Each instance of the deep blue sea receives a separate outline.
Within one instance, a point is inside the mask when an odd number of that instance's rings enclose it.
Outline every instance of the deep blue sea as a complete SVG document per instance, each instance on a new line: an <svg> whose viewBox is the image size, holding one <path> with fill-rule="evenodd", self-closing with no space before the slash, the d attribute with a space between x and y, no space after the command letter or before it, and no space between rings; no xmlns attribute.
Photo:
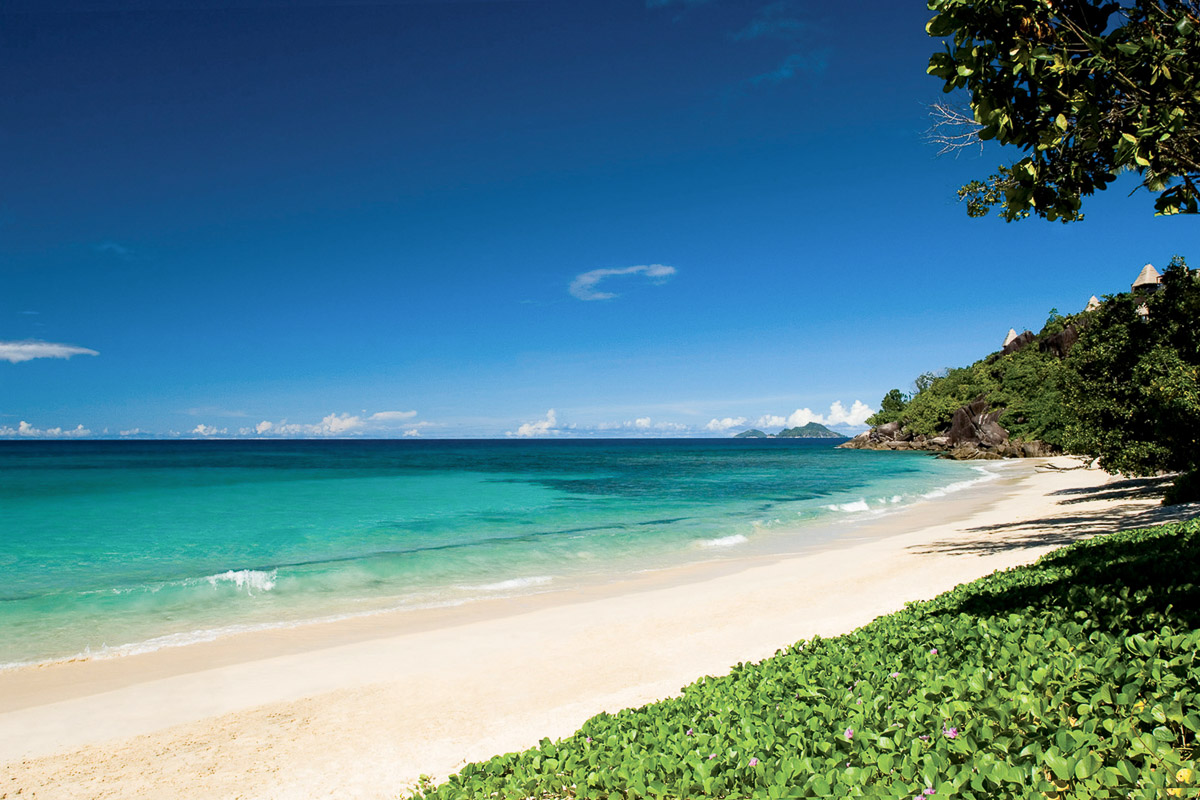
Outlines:
<svg viewBox="0 0 1200 800"><path fill-rule="evenodd" d="M373 441L1 442L0 452L0 668L77 656L112 656L211 639L231 633L390 610L448 606L486 598L545 591L688 563L765 552L795 552L825 546L853 529L846 521L867 518L989 478L988 468L915 454L837 450L829 440L693 440L435 441Z"/></svg>

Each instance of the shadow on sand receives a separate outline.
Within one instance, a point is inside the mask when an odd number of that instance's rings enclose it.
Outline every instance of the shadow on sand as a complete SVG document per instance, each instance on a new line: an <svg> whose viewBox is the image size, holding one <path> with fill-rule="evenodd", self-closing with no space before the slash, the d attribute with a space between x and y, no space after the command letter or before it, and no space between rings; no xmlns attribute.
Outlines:
<svg viewBox="0 0 1200 800"><path fill-rule="evenodd" d="M1059 506L1070 506L1097 501L1110 501L1097 508L1034 519L969 528L967 532L981 534L976 538L961 540L946 540L912 548L913 552L931 554L985 555L1019 549L1062 546L1092 536L1186 520L1200 515L1200 503L1172 506L1146 505L1145 501L1161 497L1174 478L1170 476L1119 480L1101 486L1061 490L1050 495L1060 497Z"/></svg>
<svg viewBox="0 0 1200 800"><path fill-rule="evenodd" d="M1163 477L1133 478L1108 483L1104 486L1061 490L1050 495L1069 498L1059 502L1065 505L1075 504L1097 500L1154 499L1161 499L1165 491L1174 481L1177 476L1167 476Z"/></svg>

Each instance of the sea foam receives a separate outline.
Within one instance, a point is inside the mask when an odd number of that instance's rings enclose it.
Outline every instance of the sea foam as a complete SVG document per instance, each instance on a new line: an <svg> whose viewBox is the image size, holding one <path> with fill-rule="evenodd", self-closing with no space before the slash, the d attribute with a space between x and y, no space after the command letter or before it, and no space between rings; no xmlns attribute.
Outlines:
<svg viewBox="0 0 1200 800"><path fill-rule="evenodd" d="M852 513L869 511L869 505L865 499L859 499L859 500L847 503L839 504L830 504L822 507L828 510Z"/></svg>
<svg viewBox="0 0 1200 800"><path fill-rule="evenodd" d="M214 587L225 582L231 584L238 590L245 588L248 594L252 596L255 592L264 593L271 591L275 587L277 571L273 570L266 571L260 570L242 569L244 570L230 570L223 573L207 576L206 580Z"/></svg>
<svg viewBox="0 0 1200 800"><path fill-rule="evenodd" d="M748 540L746 536L738 534L709 540L702 540L696 543L701 547L710 548L730 547L746 543Z"/></svg>
<svg viewBox="0 0 1200 800"><path fill-rule="evenodd" d="M548 584L553 580L552 576L543 576L545 575L513 579L487 584L459 587L466 590L483 591L489 592L513 590Z"/></svg>
<svg viewBox="0 0 1200 800"><path fill-rule="evenodd" d="M923 494L922 497L929 499L934 499L984 483L994 480L1000 477L998 473L983 467L974 467L975 471L981 473L981 477L975 479L955 482L941 488Z"/></svg>

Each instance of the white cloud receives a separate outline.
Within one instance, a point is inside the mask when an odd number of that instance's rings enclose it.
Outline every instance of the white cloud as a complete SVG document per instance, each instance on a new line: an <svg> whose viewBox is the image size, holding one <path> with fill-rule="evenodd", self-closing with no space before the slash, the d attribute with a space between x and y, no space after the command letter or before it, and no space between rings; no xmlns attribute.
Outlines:
<svg viewBox="0 0 1200 800"><path fill-rule="evenodd" d="M336 435L358 430L362 428L364 424L362 419L357 416L346 414L338 414L334 413L328 415L322 419L319 428L321 433Z"/></svg>
<svg viewBox="0 0 1200 800"><path fill-rule="evenodd" d="M629 275L642 274L651 279L656 284L660 284L677 272L674 267L656 264L614 269L595 269L576 276L569 285L569 292L580 300L608 300L619 296L614 293L597 291L597 285L606 278Z"/></svg>
<svg viewBox="0 0 1200 800"><path fill-rule="evenodd" d="M0 360L6 360L13 364L40 358L58 358L67 359L76 355L100 355L96 350L71 345L33 340L23 341L0 341Z"/></svg>
<svg viewBox="0 0 1200 800"><path fill-rule="evenodd" d="M794 427L803 426L813 422L820 424L824 424L827 420L823 416L814 412L807 408L798 409L788 416L786 423L787 427Z"/></svg>
<svg viewBox="0 0 1200 800"><path fill-rule="evenodd" d="M358 415L346 413L330 413L315 423L292 423L285 419L279 421L263 420L252 428L243 428L238 431L240 435L295 437L334 437L374 433L391 434L396 432L395 423L406 422L406 431L420 429L434 424L422 421L413 421L419 412L415 411L383 411L367 415L365 411Z"/></svg>
<svg viewBox="0 0 1200 800"><path fill-rule="evenodd" d="M650 416L644 416L622 422L611 422L601 423L592 427L586 426L582 429L600 432L617 431L655 432L667 432L678 433L690 430L689 426L680 423L655 421Z"/></svg>
<svg viewBox="0 0 1200 800"><path fill-rule="evenodd" d="M551 407L543 419L538 421L525 423L520 426L515 433L510 431L506 434L509 436L526 437L533 437L558 433L556 411Z"/></svg>
<svg viewBox="0 0 1200 800"><path fill-rule="evenodd" d="M196 426L190 433L196 435L207 437L226 435L229 431L224 428L218 428L201 423Z"/></svg>
<svg viewBox="0 0 1200 800"><path fill-rule="evenodd" d="M61 427L42 429L37 428L25 421L20 421L16 429L9 426L0 427L0 436L17 436L33 438L76 438L90 436L92 432L81 424L77 425L75 429L65 429Z"/></svg>
<svg viewBox="0 0 1200 800"><path fill-rule="evenodd" d="M141 429L136 427L129 430L123 430L119 432L120 436L136 436L144 433Z"/></svg>
<svg viewBox="0 0 1200 800"><path fill-rule="evenodd" d="M412 428L404 431L404 437L420 437L420 430L416 428Z"/></svg>
<svg viewBox="0 0 1200 800"><path fill-rule="evenodd" d="M866 424L866 419L876 412L861 401L855 400L850 409L846 410L840 401L835 401L831 406L830 413L827 419L828 424L837 425L841 424L859 426Z"/></svg>
<svg viewBox="0 0 1200 800"><path fill-rule="evenodd" d="M271 433L284 436L337 436L360 431L365 426L362 418L356 415L331 413L322 418L319 423L288 423L284 421L273 423L265 420L257 425L255 431L263 434Z"/></svg>
<svg viewBox="0 0 1200 800"><path fill-rule="evenodd" d="M834 401L831 405L828 414L823 415L806 408L797 409L786 417L768 414L759 418L755 426L762 428L800 427L813 422L824 425L840 425L856 427L865 425L868 417L875 413L873 409L860 401L855 400L848 411L841 401Z"/></svg>
<svg viewBox="0 0 1200 800"><path fill-rule="evenodd" d="M727 417L722 419L713 419L704 427L711 431L726 431L732 428L745 425L748 420L744 417L737 417L735 418Z"/></svg>
<svg viewBox="0 0 1200 800"><path fill-rule="evenodd" d="M416 416L418 412L414 410L410 411L388 411L376 412L369 417L370 420L375 421L388 422L409 420Z"/></svg>

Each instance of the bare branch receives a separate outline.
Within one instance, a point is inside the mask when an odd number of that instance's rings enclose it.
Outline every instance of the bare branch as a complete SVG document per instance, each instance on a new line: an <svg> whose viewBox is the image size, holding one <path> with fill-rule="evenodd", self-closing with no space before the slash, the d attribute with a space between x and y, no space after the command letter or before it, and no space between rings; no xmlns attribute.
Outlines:
<svg viewBox="0 0 1200 800"><path fill-rule="evenodd" d="M982 154L983 143L978 134L982 127L975 119L972 113L962 108L943 103L934 103L928 107L932 124L923 137L929 142L939 146L938 156L953 152L956 155L964 149L977 146Z"/></svg>

